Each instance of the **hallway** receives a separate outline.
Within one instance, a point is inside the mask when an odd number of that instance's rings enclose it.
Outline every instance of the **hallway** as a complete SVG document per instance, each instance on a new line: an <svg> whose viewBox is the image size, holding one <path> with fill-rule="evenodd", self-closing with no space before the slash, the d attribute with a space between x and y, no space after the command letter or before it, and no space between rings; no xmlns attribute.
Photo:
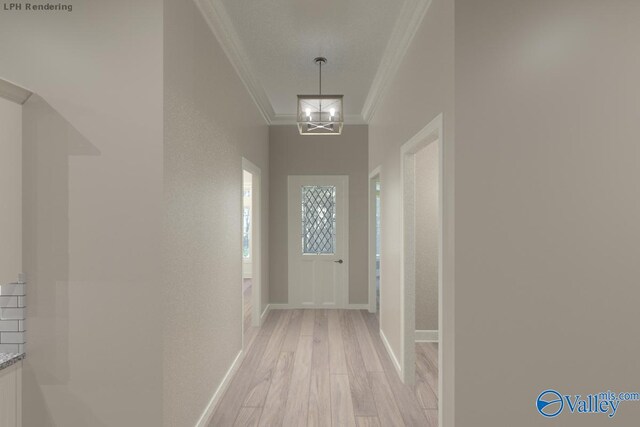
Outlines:
<svg viewBox="0 0 640 427"><path fill-rule="evenodd" d="M416 383L413 387L402 384L380 338L377 316L361 310L308 310L274 310L270 312L263 326L247 345L245 358L217 407L210 426L437 426L437 391L438 377L437 344L418 343L416 350Z"/></svg>

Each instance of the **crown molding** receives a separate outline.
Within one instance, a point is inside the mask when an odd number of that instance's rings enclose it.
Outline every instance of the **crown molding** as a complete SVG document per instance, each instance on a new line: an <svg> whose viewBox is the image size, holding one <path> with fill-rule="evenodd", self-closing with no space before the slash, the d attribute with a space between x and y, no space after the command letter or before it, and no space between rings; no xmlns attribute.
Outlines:
<svg viewBox="0 0 640 427"><path fill-rule="evenodd" d="M255 76L250 64L249 58L243 48L236 31L222 2L218 0L194 0L214 35L220 43L226 55L239 76L264 119L267 124L271 124L272 120L275 116L274 110L264 89Z"/></svg>
<svg viewBox="0 0 640 427"><path fill-rule="evenodd" d="M6 80L0 79L0 97L21 105L25 103L32 94L32 92Z"/></svg>
<svg viewBox="0 0 640 427"><path fill-rule="evenodd" d="M295 114L275 114L271 121L270 125L297 125L297 118ZM344 125L359 125L368 124L364 120L359 114L351 115L346 114L344 118Z"/></svg>
<svg viewBox="0 0 640 427"><path fill-rule="evenodd" d="M365 122L369 123L372 119L378 106L393 78L397 72L404 57L422 21L433 0L406 0L402 8L386 48L364 104L361 114Z"/></svg>
<svg viewBox="0 0 640 427"><path fill-rule="evenodd" d="M223 50L245 86L266 123L270 125L287 125L296 123L295 114L276 114L264 89L257 78L232 22L221 0L194 0L197 6L214 35L222 46ZM402 8L384 52L364 104L361 114L345 115L345 124L368 124L374 116L375 111L408 49L423 19L433 0L406 0Z"/></svg>

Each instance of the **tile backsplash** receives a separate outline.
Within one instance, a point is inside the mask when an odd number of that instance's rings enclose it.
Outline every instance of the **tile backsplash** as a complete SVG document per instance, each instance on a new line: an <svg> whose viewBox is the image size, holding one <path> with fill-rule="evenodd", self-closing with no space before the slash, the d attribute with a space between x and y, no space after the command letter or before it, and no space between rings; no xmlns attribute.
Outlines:
<svg viewBox="0 0 640 427"><path fill-rule="evenodd" d="M25 337L26 297L26 285L23 283L12 283L10 284L0 285L0 353L24 353Z"/></svg>

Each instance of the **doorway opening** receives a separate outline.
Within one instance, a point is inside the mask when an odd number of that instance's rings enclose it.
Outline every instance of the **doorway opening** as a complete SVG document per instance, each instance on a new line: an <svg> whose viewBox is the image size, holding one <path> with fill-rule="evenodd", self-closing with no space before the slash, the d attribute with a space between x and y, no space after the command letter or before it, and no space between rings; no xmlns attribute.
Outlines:
<svg viewBox="0 0 640 427"><path fill-rule="evenodd" d="M380 307L381 268L380 256L381 240L380 218L381 216L381 194L380 167L376 167L369 176L369 273L369 312L378 314L379 319Z"/></svg>
<svg viewBox="0 0 640 427"><path fill-rule="evenodd" d="M243 342L244 347L252 340L261 324L261 215L260 210L261 172L259 168L243 157L242 162L242 193L241 197L242 209L242 225L241 229L242 247L242 283L241 287L243 306L242 318Z"/></svg>
<svg viewBox="0 0 640 427"><path fill-rule="evenodd" d="M444 154L442 133L443 119L441 114L401 147L402 207L401 287L402 291L402 373L404 383L415 385L425 404L430 405L433 412L441 419L442 398L443 342L446 337L442 332L443 306L443 280L444 202L445 186L443 170Z"/></svg>

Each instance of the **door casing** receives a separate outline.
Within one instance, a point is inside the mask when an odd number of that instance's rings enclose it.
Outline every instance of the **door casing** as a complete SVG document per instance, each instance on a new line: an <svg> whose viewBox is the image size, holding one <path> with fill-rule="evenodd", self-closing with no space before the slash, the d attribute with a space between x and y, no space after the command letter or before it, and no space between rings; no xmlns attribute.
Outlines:
<svg viewBox="0 0 640 427"><path fill-rule="evenodd" d="M381 166L377 166L369 175L369 260L368 264L369 310L370 313L375 313L377 309L376 304L376 238L377 234L376 213L376 183L380 182ZM380 286L382 286L382 273L380 267Z"/></svg>
<svg viewBox="0 0 640 427"><path fill-rule="evenodd" d="M415 273L417 260L415 244L416 226L415 193L416 195L415 156L418 151L430 144L436 144L440 145L439 154L439 220L438 275L439 287L438 291L439 303L439 328L442 329L442 308L443 274L442 262L443 226L443 198L444 192L442 134L442 116L439 116L407 142L401 146L402 212L401 280L401 322L402 332L401 336L402 346L401 364L403 383L413 385L415 380L415 302L416 292ZM442 349L442 341L439 345L440 354ZM441 332L438 337L443 338Z"/></svg>
<svg viewBox="0 0 640 427"><path fill-rule="evenodd" d="M251 162L243 157L242 160L242 169L252 174L252 179L251 224L251 259L252 293L252 326L257 327L261 327L261 309L262 299L261 295L262 287L262 248L261 233L262 225L261 198L262 182L261 169ZM241 208L242 210L243 197L242 199L242 191L240 197Z"/></svg>

